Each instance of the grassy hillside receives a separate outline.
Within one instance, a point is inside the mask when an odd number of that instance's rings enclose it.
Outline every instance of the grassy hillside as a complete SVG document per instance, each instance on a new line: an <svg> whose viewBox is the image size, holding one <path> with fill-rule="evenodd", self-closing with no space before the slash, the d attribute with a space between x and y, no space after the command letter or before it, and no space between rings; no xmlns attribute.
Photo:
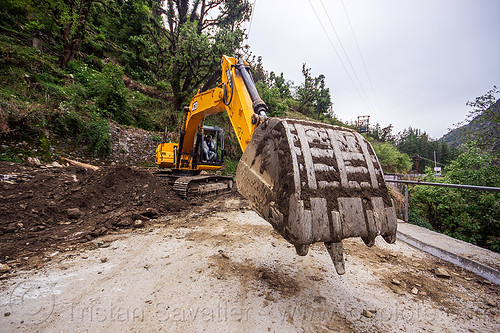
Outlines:
<svg viewBox="0 0 500 333"><path fill-rule="evenodd" d="M43 148L60 141L68 141L87 148L88 154L103 155L109 153L111 145L109 129L109 121L150 130L162 131L165 125L176 129L181 115L173 112L168 92L160 87L150 87L127 78L121 66L109 59L103 60L90 57L70 62L64 71L57 65L57 57L49 52L40 51L26 44L25 40L0 34L0 51L2 56L0 60L0 139L3 145L10 141L27 141ZM1 150L0 159L13 159L7 148ZM28 150L25 155L30 155Z"/></svg>

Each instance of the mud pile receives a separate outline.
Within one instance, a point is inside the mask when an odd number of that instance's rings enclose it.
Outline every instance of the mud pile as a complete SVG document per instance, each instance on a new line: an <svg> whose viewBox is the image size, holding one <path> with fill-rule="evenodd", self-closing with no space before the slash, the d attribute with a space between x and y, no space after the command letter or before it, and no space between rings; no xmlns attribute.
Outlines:
<svg viewBox="0 0 500 333"><path fill-rule="evenodd" d="M128 167L102 167L96 171L72 166L66 167L40 168L5 162L0 162L0 262L21 265L35 257L42 257L46 251L66 250L76 243L86 242L115 229L143 227L148 221L168 212L176 212L187 206L186 202L173 193L166 181L158 178L147 171Z"/></svg>

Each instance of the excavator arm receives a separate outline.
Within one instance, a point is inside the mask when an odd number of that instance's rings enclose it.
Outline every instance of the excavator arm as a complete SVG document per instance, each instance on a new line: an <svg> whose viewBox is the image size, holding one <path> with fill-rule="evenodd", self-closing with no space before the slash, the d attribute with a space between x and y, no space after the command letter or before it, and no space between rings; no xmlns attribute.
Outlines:
<svg viewBox="0 0 500 333"><path fill-rule="evenodd" d="M226 111L232 125L242 151L247 147L257 126L267 119L267 107L258 94L247 64L232 57L223 56L220 68L214 77L221 76L223 82L215 88L211 89L201 88L191 101L181 126L179 144L165 143L158 146L156 154L156 159L159 166L185 171L214 170L213 167L200 164L199 148L198 144L201 140L201 133L205 118L213 114Z"/></svg>
<svg viewBox="0 0 500 333"><path fill-rule="evenodd" d="M192 100L183 120L179 143L163 143L156 148L157 164L161 167L167 167L177 172L198 172L202 170L214 170L221 167L201 163L200 152L205 117L226 110L243 153L237 168L236 181L238 190L250 203L253 209L274 227L284 238L295 246L298 255L306 255L311 244L323 241L339 275L345 272L343 256L342 238L361 237L367 246L372 246L379 235L391 244L395 241L397 221L393 202L385 185L382 170L372 147L360 134L350 129L315 122L291 119L266 118L267 107L258 94L246 63L224 55L219 71L214 77L222 76L222 83L215 88L208 90L209 84L199 90ZM179 178L173 187L187 193L188 185L193 179L197 182L196 193L223 189L232 185L232 179L198 176Z"/></svg>

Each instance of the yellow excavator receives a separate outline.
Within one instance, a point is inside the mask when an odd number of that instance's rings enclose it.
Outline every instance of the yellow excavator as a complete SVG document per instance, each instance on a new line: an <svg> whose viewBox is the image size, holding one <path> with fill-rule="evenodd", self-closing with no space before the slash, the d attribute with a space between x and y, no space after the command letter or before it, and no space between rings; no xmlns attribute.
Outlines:
<svg viewBox="0 0 500 333"><path fill-rule="evenodd" d="M324 242L338 274L345 274L342 239L360 236L368 247L374 244L376 236L380 235L389 243L395 242L397 222L394 205L385 184L382 170L372 147L359 133L350 129L309 121L267 117L268 108L259 96L247 63L232 57L223 56L219 69L192 99L182 121L179 143L163 142L156 148L156 162L159 167L172 182L174 190L182 196L187 197L207 193L224 191L233 187L233 178L200 172L219 170L222 166L224 147L223 129L204 125L205 117L220 112L227 112L243 154L239 162L235 179L238 191L247 199L254 210L267 221L289 242L294 245L298 255L307 255L311 243ZM219 77L222 81L217 87L210 89Z"/></svg>

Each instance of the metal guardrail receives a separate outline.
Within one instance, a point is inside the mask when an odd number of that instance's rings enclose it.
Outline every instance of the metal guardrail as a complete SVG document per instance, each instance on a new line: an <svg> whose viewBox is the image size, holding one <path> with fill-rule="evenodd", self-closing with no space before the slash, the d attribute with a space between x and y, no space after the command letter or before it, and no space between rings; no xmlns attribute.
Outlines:
<svg viewBox="0 0 500 333"><path fill-rule="evenodd" d="M406 184L423 185L446 187L464 189L476 190L489 191L500 192L500 187L492 187L482 186L466 185L456 184L440 183L428 182L418 181L396 180L389 179L385 179L386 182L390 182Z"/></svg>
<svg viewBox="0 0 500 333"><path fill-rule="evenodd" d="M454 188L461 189L476 190L487 191L500 192L500 187L491 187L483 186L465 185L457 184L439 183L418 181L398 180L389 179L385 179L384 178L385 182L389 182L405 184L405 222L408 222L408 213L409 215L408 209L409 203L408 205L409 198L408 189L408 185L422 185L433 186Z"/></svg>

